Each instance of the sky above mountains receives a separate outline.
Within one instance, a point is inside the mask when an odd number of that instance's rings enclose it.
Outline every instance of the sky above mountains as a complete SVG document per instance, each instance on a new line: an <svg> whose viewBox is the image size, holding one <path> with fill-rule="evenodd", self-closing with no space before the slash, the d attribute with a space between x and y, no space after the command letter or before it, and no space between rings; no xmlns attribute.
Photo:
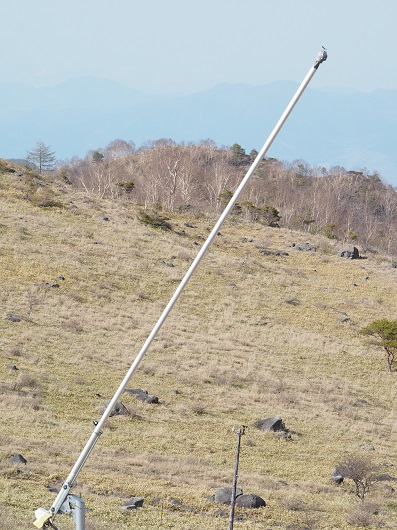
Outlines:
<svg viewBox="0 0 397 530"><path fill-rule="evenodd" d="M24 158L28 147L33 148L38 138L51 145L58 159L69 159L75 156L84 157L88 151L103 147L117 138L134 142L137 147L160 138L170 138L178 142L197 142L209 138L215 141L218 146L230 146L237 142L249 153L253 148L259 151L298 87L298 83L290 81L279 81L259 86L223 83L208 90L180 96L162 96L143 93L111 81L90 77L71 80L52 87L36 88L15 84L0 84L0 124L0 156L7 158ZM268 155L289 162L300 159L314 166L332 167L340 164L348 170L367 170L371 173L376 170L386 182L397 185L397 153L395 149L395 131L397 127L397 90L379 90L371 92L345 92L315 89L308 87L269 150Z"/></svg>
<svg viewBox="0 0 397 530"><path fill-rule="evenodd" d="M394 27L397 13L396 0L333 0L332 4L310 0L244 0L68 0L38 0L32 3L25 0L0 0L3 44L0 86L13 84L13 106L0 99L0 120L15 125L12 136L3 131L0 137L0 156L11 157L8 146L12 145L20 158L30 149L35 135L59 152L66 149L58 143L74 134L65 130L67 123L58 121L58 129L64 128L64 136L50 128L52 115L44 116L37 107L26 107L26 94L20 84L41 88L40 95L50 110L71 126L70 118L63 108L53 108L57 101L51 88L71 81L70 90L85 90L84 118L87 131L92 127L86 149L104 146L93 144L99 137L96 103L98 99L93 85L73 82L78 78L94 77L113 81L147 95L171 97L186 96L185 106L179 103L163 115L164 120L174 120L177 112L186 112L185 118L177 117L183 124L186 141L197 139L184 126L194 117L201 119L187 104L204 106L202 94L213 94L213 89L221 85L247 85L258 88L280 81L301 82L322 46L327 47L329 58L313 78L309 87L319 93L357 94L362 107L344 105L336 110L337 101L329 97L317 100L316 112L324 105L331 105L327 112L331 117L337 112L337 120L316 122L314 135L328 137L329 130L349 129L349 133L331 145L327 156L325 144L321 161L333 163L343 160L356 166L383 171L387 181L397 186L397 164L390 159L390 152L381 146L385 137L389 146L397 141L394 124L395 100L386 93L397 89L397 74L393 58L397 35ZM295 140L292 136L285 144L275 142L278 157L287 159L296 152L291 146ZM313 164L317 162L310 136L306 146L296 139L297 146L302 146L301 157ZM234 122L233 138L252 141L246 130L248 121ZM303 123L294 127L298 131L312 122L310 105L297 111ZM125 109L126 92L119 91L112 110ZM140 137L151 129L144 128L145 116L141 113L141 121L134 121ZM382 88L382 98L360 99L362 95ZM360 145L359 133L366 125L373 128ZM262 119L261 100L256 98L258 121ZM265 139L262 133L254 145L259 149ZM31 113L28 123L21 116L27 109ZM250 107L250 119L256 121L255 108ZM214 129L208 118L208 138ZM16 108L15 120L8 112ZM290 99L291 93L284 101L282 111ZM122 124L126 133L130 131L124 120ZM148 98L142 95L140 106ZM125 140L136 140L132 135ZM222 138L212 138L222 143Z"/></svg>
<svg viewBox="0 0 397 530"><path fill-rule="evenodd" d="M352 88L362 91L397 88L397 70L393 67L396 36L397 3L393 0L334 0L330 3L311 0L166 0L38 0L31 2L24 0L0 0L3 48L1 57L0 82L20 82L38 86L54 85L71 78L90 75L110 79L145 92L181 94L204 90L223 82L260 85L279 80L301 80L322 45L329 50L329 62L313 82L312 87Z"/></svg>

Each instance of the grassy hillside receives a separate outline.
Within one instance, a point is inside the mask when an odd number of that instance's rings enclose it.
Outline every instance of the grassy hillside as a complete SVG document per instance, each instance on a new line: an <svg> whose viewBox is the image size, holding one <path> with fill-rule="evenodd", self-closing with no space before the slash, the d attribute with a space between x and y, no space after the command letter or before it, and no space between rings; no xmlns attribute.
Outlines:
<svg viewBox="0 0 397 530"><path fill-rule="evenodd" d="M161 399L159 405L144 404L128 393L121 398L130 415L112 417L80 476L75 490L87 503L87 529L225 529L228 517L216 515L224 507L209 500L219 486L231 486L237 438L231 428L247 425L240 458L239 486L264 498L268 507L257 510L237 510L236 529L357 529L360 524L397 528L397 497L385 485L394 486L390 481L375 483L361 508L351 480L337 486L329 481L333 469L348 455L369 456L391 476L397 476L396 373L388 373L382 351L357 333L363 326L378 318L394 319L397 311L397 271L375 253L354 261L337 258L338 242L312 237L317 253L295 250L290 244L306 242L308 235L228 219L127 388L144 388ZM212 227L213 221L172 214L170 231L157 230L139 221L139 207L127 201L104 200L71 190L65 183L8 171L5 165L0 177L1 406L0 495L0 527L6 529L31 528L36 507L50 508L56 494L52 490L64 481L92 431L92 420L99 418L106 400L110 399ZM282 439L251 427L254 421L271 416L282 416L292 438ZM130 512L120 511L120 505L132 496L144 496L144 508ZM60 530L74 528L70 516L56 518ZM9 457L19 452L28 460L26 465L10 464ZM260 249L286 251L288 256L262 255ZM171 503L172 498L194 509L188 512ZM9 314L20 316L20 322L9 321Z"/></svg>

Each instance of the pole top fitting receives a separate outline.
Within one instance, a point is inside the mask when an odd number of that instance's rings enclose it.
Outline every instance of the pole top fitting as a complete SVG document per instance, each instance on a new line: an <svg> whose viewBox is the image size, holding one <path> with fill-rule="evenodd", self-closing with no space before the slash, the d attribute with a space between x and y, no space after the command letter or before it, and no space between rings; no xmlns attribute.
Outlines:
<svg viewBox="0 0 397 530"><path fill-rule="evenodd" d="M317 54L316 61L314 65L314 68L317 69L321 63L325 61L327 58L328 57L326 49L322 45L322 50Z"/></svg>
<svg viewBox="0 0 397 530"><path fill-rule="evenodd" d="M237 434L239 436L244 435L245 433L246 426L242 425L239 429L237 429L234 427L232 428L232 432Z"/></svg>

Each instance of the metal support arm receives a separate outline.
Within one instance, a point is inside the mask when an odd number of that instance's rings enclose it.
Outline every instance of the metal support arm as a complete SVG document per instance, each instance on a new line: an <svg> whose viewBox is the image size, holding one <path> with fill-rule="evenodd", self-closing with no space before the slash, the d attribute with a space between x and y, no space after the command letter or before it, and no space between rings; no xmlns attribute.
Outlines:
<svg viewBox="0 0 397 530"><path fill-rule="evenodd" d="M42 528L58 514L77 478L101 433L101 429L106 421L134 372L166 319L208 248L219 231L226 218L234 206L243 190L257 167L264 158L268 150L320 65L328 57L324 48L319 53L314 64L310 69L259 153L242 181L236 190L230 201L191 265L185 275L135 359L109 404L95 427L94 431L86 444L53 504L49 512L41 507L35 512L36 518L34 525L38 528Z"/></svg>

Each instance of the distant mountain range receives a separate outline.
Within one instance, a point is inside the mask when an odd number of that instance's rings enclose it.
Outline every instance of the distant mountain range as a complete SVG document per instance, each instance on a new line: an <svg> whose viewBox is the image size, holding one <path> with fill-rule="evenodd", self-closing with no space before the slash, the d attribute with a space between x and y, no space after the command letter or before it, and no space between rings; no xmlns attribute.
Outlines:
<svg viewBox="0 0 397 530"><path fill-rule="evenodd" d="M36 88L19 84L0 84L0 158L23 158L39 139L52 147L58 159L68 159L74 156L83 157L88 150L99 148L118 138L133 141L138 147L146 142L163 138L171 138L178 142L196 142L209 137L220 146L238 143L249 152L252 148L260 150L299 85L289 81L280 81L261 86L222 84L208 90L182 96L163 96L142 93L109 80L88 77L70 80L53 87ZM308 88L269 151L268 156L287 161L302 159L312 165L336 166L341 165L347 169L377 171L386 182L397 185L397 90L378 90L368 93L344 90L316 90Z"/></svg>

